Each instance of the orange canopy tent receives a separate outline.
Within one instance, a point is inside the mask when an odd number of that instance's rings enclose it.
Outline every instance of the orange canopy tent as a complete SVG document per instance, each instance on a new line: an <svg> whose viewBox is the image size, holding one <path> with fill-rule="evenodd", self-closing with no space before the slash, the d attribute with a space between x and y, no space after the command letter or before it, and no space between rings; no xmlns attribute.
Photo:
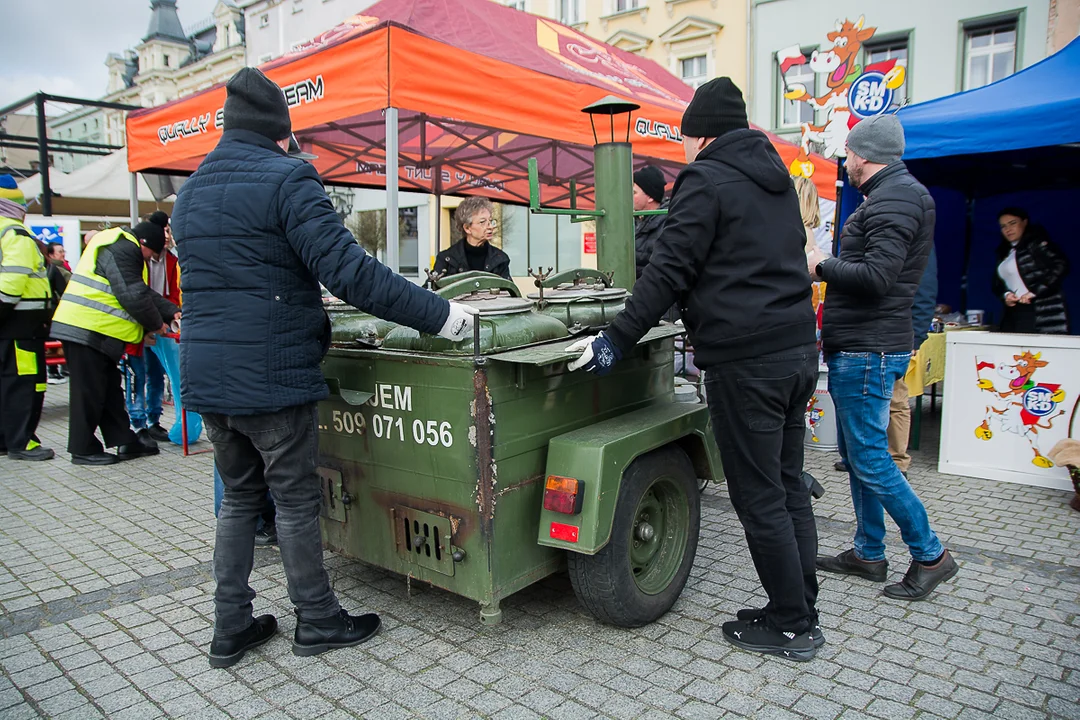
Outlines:
<svg viewBox="0 0 1080 720"><path fill-rule="evenodd" d="M396 188L438 194L474 194L509 203L528 202L527 160L538 159L543 203L567 207L569 180L576 179L583 208L591 203L593 129L582 108L610 94L640 105L639 110L596 129L600 140L630 138L637 166L648 162L663 168L670 182L684 162L678 125L693 91L658 64L597 41L564 25L484 0L385 0L260 69L283 88L301 147L320 156L313 163L327 183L388 188L390 211L396 211ZM221 85L159 107L134 111L127 118L129 171L188 175L217 143L222 131L225 88ZM816 156L814 177L823 198L835 198L835 164ZM800 147L772 137L785 163L799 165Z"/></svg>

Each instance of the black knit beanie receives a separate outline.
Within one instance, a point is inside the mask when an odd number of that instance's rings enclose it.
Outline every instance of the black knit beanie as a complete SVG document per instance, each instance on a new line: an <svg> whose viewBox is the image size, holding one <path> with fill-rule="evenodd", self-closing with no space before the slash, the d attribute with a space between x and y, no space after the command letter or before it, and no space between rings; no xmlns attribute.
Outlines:
<svg viewBox="0 0 1080 720"><path fill-rule="evenodd" d="M156 210L147 217L147 221L151 222L158 225L164 229L169 225L169 218L168 214L160 210Z"/></svg>
<svg viewBox="0 0 1080 720"><path fill-rule="evenodd" d="M657 202L663 202L665 187L666 183L663 174L657 167L650 165L646 165L633 174L633 181L644 193Z"/></svg>
<svg viewBox="0 0 1080 720"><path fill-rule="evenodd" d="M291 121L287 104L281 88L256 68L246 67L236 73L226 84L227 97L224 106L224 130L243 129L258 133L274 141L288 138L291 133Z"/></svg>
<svg viewBox="0 0 1080 720"><path fill-rule="evenodd" d="M749 127L744 99L740 90L727 76L711 80L698 88L683 115L681 131L684 136L699 138L716 138L730 131Z"/></svg>
<svg viewBox="0 0 1080 720"><path fill-rule="evenodd" d="M156 254L162 252L166 244L166 240L163 228L159 225L153 222L147 221L143 221L132 227L132 233L136 239L140 240L140 244L148 248Z"/></svg>

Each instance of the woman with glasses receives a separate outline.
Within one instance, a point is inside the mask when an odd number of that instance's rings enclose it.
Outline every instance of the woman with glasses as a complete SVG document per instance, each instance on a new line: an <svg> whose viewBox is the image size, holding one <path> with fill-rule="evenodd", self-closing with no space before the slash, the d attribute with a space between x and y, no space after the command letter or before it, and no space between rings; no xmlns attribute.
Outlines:
<svg viewBox="0 0 1080 720"><path fill-rule="evenodd" d="M1001 210L998 218L1003 240L997 249L998 264L993 280L994 293L1004 301L1004 313L999 328L1000 332L1054 334L1069 334L1069 322L1062 284L1069 270L1069 262L1061 248L1050 240L1046 231L1041 225L1030 223L1028 213L1022 208L1011 207Z"/></svg>
<svg viewBox="0 0 1080 720"><path fill-rule="evenodd" d="M488 199L477 197L471 197L464 200L455 211L451 228L454 236L462 236L455 243L437 256L433 271L445 276L471 271L482 271L498 275L506 279L510 279L508 254L490 243L496 228L496 223L493 217L494 206Z"/></svg>

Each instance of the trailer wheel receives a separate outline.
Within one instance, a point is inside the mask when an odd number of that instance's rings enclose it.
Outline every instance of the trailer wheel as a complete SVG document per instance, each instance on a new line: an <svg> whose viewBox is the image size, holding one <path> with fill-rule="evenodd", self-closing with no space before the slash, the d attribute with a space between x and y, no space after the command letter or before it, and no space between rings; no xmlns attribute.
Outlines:
<svg viewBox="0 0 1080 720"><path fill-rule="evenodd" d="M633 461L624 473L616 503L610 542L594 556L568 552L568 570L575 593L584 607L602 622L623 627L639 627L658 619L672 607L684 588L695 556L700 524L700 499L695 471L687 455L677 446L668 446L643 455Z"/></svg>

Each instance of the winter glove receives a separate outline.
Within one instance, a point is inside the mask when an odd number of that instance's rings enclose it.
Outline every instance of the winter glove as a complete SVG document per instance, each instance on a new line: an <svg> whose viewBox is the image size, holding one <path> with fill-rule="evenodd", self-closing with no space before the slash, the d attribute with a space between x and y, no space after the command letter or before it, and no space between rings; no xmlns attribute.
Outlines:
<svg viewBox="0 0 1080 720"><path fill-rule="evenodd" d="M568 369L572 371L582 368L599 376L608 374L616 362L621 359L622 353L601 332L599 335L582 339L566 348L566 352L582 352L579 357L568 364Z"/></svg>
<svg viewBox="0 0 1080 720"><path fill-rule="evenodd" d="M455 342L470 337L473 331L474 317L477 313L476 309L461 303L451 301L449 316L438 333L439 336Z"/></svg>

